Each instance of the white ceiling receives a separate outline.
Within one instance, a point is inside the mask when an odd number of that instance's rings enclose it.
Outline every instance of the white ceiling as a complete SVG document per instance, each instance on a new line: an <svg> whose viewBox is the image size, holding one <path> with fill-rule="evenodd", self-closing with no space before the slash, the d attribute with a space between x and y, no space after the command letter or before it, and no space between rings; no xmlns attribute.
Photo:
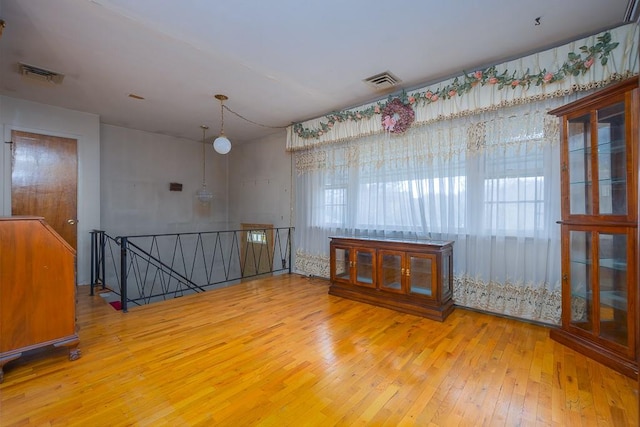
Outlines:
<svg viewBox="0 0 640 427"><path fill-rule="evenodd" d="M220 125L220 104L213 96L219 93L230 96L225 105L252 122L279 127L386 97L388 93L377 92L361 80L388 70L403 81L393 92L409 89L556 45L622 24L628 0L393 0L226 0L0 0L0 18L7 23L0 42L0 94L100 115L100 122L197 140L202 136L200 124L211 126L210 136L218 133ZM225 111L225 133L235 143L252 140L278 130L256 126ZM17 74L18 61L65 74L63 84L58 86L31 81ZM129 94L143 96L145 100L130 99Z"/></svg>

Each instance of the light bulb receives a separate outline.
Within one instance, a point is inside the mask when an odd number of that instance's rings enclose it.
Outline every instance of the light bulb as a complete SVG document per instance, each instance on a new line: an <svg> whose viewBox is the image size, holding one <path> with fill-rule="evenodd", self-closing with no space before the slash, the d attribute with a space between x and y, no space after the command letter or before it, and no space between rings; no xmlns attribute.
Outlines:
<svg viewBox="0 0 640 427"><path fill-rule="evenodd" d="M215 139L213 143L214 150L220 154L226 154L230 152L231 148L231 144L230 140L223 135L222 135Z"/></svg>

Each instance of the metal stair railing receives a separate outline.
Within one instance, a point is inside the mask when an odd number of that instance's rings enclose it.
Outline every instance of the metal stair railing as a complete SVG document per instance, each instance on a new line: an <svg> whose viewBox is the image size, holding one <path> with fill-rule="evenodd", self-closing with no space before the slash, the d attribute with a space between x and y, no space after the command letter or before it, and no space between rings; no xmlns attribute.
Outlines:
<svg viewBox="0 0 640 427"><path fill-rule="evenodd" d="M285 228L263 228L223 231L138 235L112 237L102 230L92 230L91 235L91 296L99 286L119 296L121 309L126 312L131 304L140 305L205 291L214 287L225 286L246 278L282 272L291 273L293 227ZM243 240L255 243L249 239L252 235L263 236L256 244L241 245Z"/></svg>

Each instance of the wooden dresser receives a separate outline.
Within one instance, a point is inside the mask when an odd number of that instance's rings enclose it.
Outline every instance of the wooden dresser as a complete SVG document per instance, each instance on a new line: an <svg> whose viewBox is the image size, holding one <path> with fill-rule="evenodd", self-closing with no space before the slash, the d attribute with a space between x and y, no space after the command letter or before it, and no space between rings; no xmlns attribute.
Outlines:
<svg viewBox="0 0 640 427"><path fill-rule="evenodd" d="M329 294L364 302L440 321L444 320L453 310L453 268L452 241L424 240L377 239L348 237L331 237L330 248L330 267L331 283Z"/></svg>
<svg viewBox="0 0 640 427"><path fill-rule="evenodd" d="M81 356L78 348L79 340L76 330L76 317L75 250L39 217L1 217L0 222L0 383L4 377L4 364L21 356L23 352L48 345L65 346L69 347L69 360L75 360Z"/></svg>

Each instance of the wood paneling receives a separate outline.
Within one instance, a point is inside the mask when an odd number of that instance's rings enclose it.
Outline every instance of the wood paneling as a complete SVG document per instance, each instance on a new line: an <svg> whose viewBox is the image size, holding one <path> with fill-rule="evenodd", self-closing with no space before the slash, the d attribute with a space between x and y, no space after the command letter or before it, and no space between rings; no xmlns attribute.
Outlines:
<svg viewBox="0 0 640 427"><path fill-rule="evenodd" d="M281 275L130 310L126 315L111 308L100 296L88 297L89 289L80 289L78 311L83 357L70 364L60 349L55 358L37 352L7 364L5 382L0 387L0 424L5 425L74 425L97 426L144 425L297 425L425 425L638 426L637 382L548 338L548 328L457 308L443 323L326 294L329 282L295 275Z"/></svg>

